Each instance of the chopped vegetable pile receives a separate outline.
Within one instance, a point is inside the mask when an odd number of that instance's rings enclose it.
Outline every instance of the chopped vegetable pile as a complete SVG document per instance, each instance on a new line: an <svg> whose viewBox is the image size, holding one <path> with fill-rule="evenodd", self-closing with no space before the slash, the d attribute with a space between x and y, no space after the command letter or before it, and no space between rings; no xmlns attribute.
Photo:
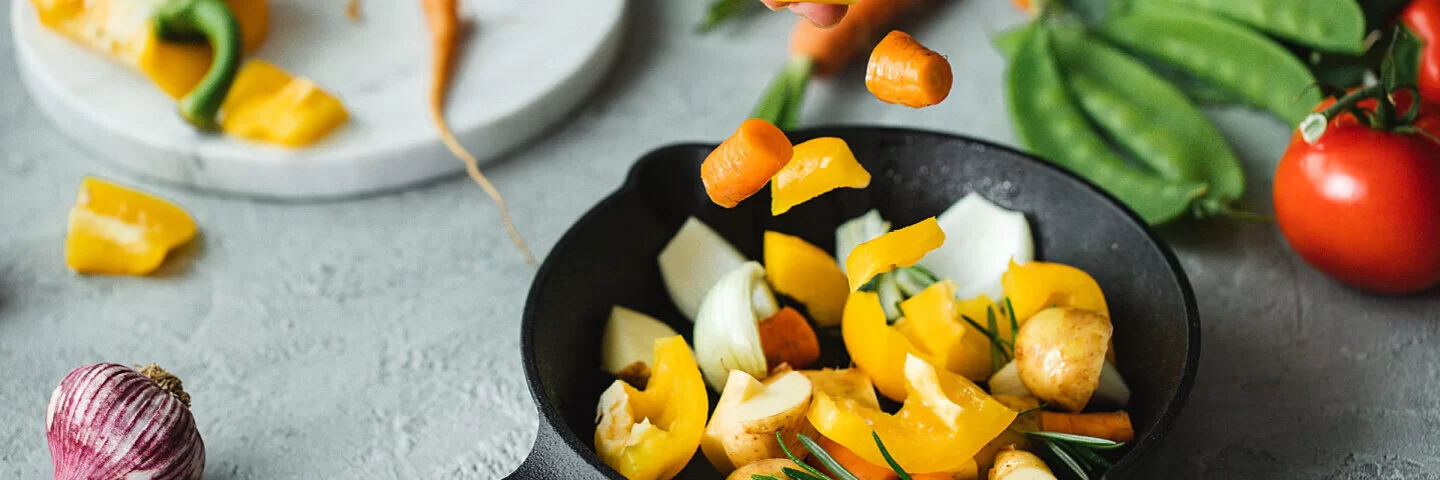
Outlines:
<svg viewBox="0 0 1440 480"><path fill-rule="evenodd" d="M1080 479L1102 474L1135 433L1126 407L1131 396L1112 353L1113 323L1100 285L1079 268L1035 260L1033 241L1025 216L970 193L940 215L895 230L874 210L837 226L835 256L799 237L775 231L763 233L763 264L746 258L720 234L697 218L689 218L657 256L664 283L681 315L693 322L694 355L668 323L616 305L603 338L601 367L618 378L599 400L595 448L603 460L629 479L669 479L699 450L728 479L974 479L988 472L992 480L1055 479L1055 472ZM770 182L775 194L774 215L838 187L865 188L871 178L841 138L820 138L794 146L770 123L752 119L707 159L701 174L715 204L731 208ZM853 364L824 366L817 336L839 334L846 352ZM705 412L707 388L718 394L714 411Z"/></svg>

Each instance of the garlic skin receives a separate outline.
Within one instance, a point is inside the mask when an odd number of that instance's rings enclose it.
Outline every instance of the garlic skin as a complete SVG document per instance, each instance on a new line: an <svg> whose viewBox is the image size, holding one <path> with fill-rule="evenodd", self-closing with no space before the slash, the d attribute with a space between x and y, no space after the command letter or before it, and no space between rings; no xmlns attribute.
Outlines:
<svg viewBox="0 0 1440 480"><path fill-rule="evenodd" d="M178 379L153 364L139 371L119 364L101 363L75 368L62 379L52 395L47 411L46 432L55 470L54 480L200 480L204 469L205 449L189 407L189 398Z"/></svg>

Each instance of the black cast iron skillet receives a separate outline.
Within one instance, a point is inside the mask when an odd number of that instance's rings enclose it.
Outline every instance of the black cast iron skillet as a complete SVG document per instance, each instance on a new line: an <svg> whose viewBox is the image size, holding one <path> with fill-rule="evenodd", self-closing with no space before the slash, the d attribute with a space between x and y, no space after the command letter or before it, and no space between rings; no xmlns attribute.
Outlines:
<svg viewBox="0 0 1440 480"><path fill-rule="evenodd" d="M596 406L600 394L614 379L599 368L601 334L612 304L625 306L661 318L689 339L692 327L670 302L655 262L658 252L689 215L698 216L753 260L761 258L762 233L768 229L796 235L833 252L835 226L874 207L898 227L937 215L968 192L977 192L1001 206L1025 212L1034 232L1038 259L1072 264L1091 274L1104 288L1115 326L1115 344L1119 367L1134 392L1130 410L1138 441L1104 478L1125 478L1168 430L1190 390L1200 351L1198 313L1191 287L1175 257L1134 213L1094 186L1058 168L1011 149L954 135L892 128L814 128L790 133L794 142L830 135L844 139L875 179L868 189L834 191L778 217L770 216L768 190L728 210L710 203L699 180L699 165L714 146L690 144L665 147L645 155L634 166L625 184L582 217L554 247L534 280L523 316L522 345L527 380L539 411L540 426L532 453L510 479L621 479L592 450ZM822 331L822 346L832 367L848 365L838 335ZM698 453L678 479L720 479L720 475Z"/></svg>

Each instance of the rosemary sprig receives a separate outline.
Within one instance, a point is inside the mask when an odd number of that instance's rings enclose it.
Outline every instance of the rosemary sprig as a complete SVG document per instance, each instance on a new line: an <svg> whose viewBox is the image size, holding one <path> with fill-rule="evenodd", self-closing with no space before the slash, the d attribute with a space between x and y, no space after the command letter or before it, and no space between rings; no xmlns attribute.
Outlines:
<svg viewBox="0 0 1440 480"><path fill-rule="evenodd" d="M1018 329L1019 329L1018 322L1012 303L1008 296L1004 298L1006 310L1006 315L1009 319L1012 331L1011 332L1011 345L1013 346L1017 343ZM1014 353L1012 348L1012 354Z"/></svg>
<svg viewBox="0 0 1440 480"><path fill-rule="evenodd" d="M1016 414L1017 418L1043 409L1049 405L1043 402L1038 405L1034 407L1026 409Z"/></svg>
<svg viewBox="0 0 1440 480"><path fill-rule="evenodd" d="M837 461L822 447L809 436L802 434L797 434L797 438L806 449L839 480L859 480L856 476ZM790 450L784 441L782 434L778 430L774 435L782 450L790 460L801 467L804 471L791 468L783 468L782 472L791 480L838 480L823 473L797 458ZM872 435L881 454L889 465L896 473L899 480L913 480L889 453L876 432L872 431ZM771 475L752 474L751 480L784 480Z"/></svg>
<svg viewBox="0 0 1440 480"><path fill-rule="evenodd" d="M998 324L992 307L987 307L987 318L988 328L979 324L976 320L962 314L960 318L984 334L991 342L990 348L992 368L996 372L1004 367L1011 359L1014 349L1013 342L1002 338L998 334Z"/></svg>
<svg viewBox="0 0 1440 480"><path fill-rule="evenodd" d="M892 469L897 475L899 480L912 480L911 478L898 463L889 453L877 433L872 430L872 436L874 439L881 454Z"/></svg>
<svg viewBox="0 0 1440 480"><path fill-rule="evenodd" d="M859 480L813 440L809 437L803 434L798 434L798 437L801 442L811 453L818 461L833 473L841 480Z"/></svg>
<svg viewBox="0 0 1440 480"><path fill-rule="evenodd" d="M1102 472L1111 467L1113 463L1098 452L1116 449L1126 445L1122 442L1116 442L1101 438L1047 431L1022 432L1024 436L1045 446L1054 457L1077 477L1083 480L1088 480L1091 472Z"/></svg>
<svg viewBox="0 0 1440 480"><path fill-rule="evenodd" d="M791 452L786 444L780 431L776 430L775 436L782 450L790 460L806 469L810 473L816 476L821 480L834 480L827 476L802 461ZM812 448L804 442L809 438L801 434L800 438L803 445L804 443L807 449ZM794 477L794 475L789 475L796 480L808 480ZM790 472L786 472L788 476ZM812 449L812 454L815 452Z"/></svg>

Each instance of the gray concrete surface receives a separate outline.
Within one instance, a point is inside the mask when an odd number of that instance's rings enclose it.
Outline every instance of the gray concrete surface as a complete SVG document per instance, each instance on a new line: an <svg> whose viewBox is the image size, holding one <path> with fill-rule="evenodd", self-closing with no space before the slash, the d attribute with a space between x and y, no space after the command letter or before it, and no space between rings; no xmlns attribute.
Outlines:
<svg viewBox="0 0 1440 480"><path fill-rule="evenodd" d="M520 368L518 320L532 272L512 251L488 199L464 179L454 178L407 192L338 203L286 205L211 197L135 178L94 161L99 153L79 150L48 126L18 85L7 35L0 35L0 463L0 479L37 479L52 475L44 434L44 408L54 384L71 367L95 361L158 362L185 378L208 449L207 479L423 478L498 478L518 464L533 439L536 419ZM1346 289L1309 269L1289 252L1273 225L1214 223L1167 229L1199 294L1204 322L1204 355L1194 393L1176 428L1147 466L1148 478L1440 478L1440 350L1436 350L1440 294L1381 299ZM703 1L632 0L627 52L597 96L549 136L488 169L508 195L523 231L543 255L579 214L619 184L633 158L663 143L721 138L743 117L783 56L788 16L762 15L704 37L690 34ZM805 114L811 124L857 122L928 127L1013 143L1003 106L1001 58L986 45L987 34L1021 20L1002 0L955 1L907 29L951 58L957 72L953 95L940 107L917 111L887 106L865 95L858 69L814 87ZM76 277L61 262L66 213L79 177L88 172L141 183L185 204L202 225L203 240L155 278ZM1269 178L1286 139L1287 127L1267 117L1235 109L1214 114L1249 166L1251 200L1258 211L1269 211Z"/></svg>

